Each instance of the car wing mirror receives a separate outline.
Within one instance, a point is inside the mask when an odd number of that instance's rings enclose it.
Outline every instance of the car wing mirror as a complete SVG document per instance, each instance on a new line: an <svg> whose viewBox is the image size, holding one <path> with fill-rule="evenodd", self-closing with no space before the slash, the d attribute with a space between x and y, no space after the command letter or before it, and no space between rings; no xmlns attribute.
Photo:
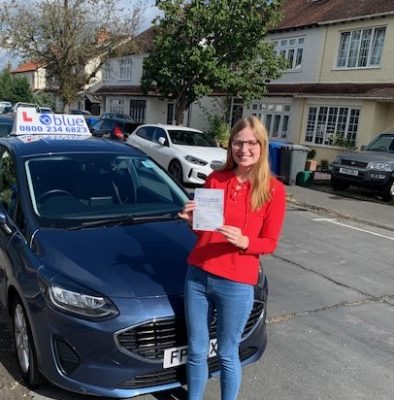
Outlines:
<svg viewBox="0 0 394 400"><path fill-rule="evenodd" d="M0 211L0 227L4 232L4 233L8 235L12 233L12 231L7 222L7 218L5 213L1 210Z"/></svg>
<svg viewBox="0 0 394 400"><path fill-rule="evenodd" d="M162 145L163 146L165 146L167 142L165 138L164 137L160 137L158 140L158 143Z"/></svg>

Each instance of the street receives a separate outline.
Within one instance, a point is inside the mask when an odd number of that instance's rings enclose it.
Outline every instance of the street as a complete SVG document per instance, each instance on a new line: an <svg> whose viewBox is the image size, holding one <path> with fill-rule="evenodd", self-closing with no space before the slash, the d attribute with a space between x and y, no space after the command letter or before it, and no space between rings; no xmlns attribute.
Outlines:
<svg viewBox="0 0 394 400"><path fill-rule="evenodd" d="M262 359L257 363L245 367L239 400L370 400L391 400L394 395L394 278L393 259L394 232L353 221L344 220L320 213L316 213L295 205L289 205L282 239L275 255L264 257L263 262L269 281L268 324L268 347ZM19 377L10 346L10 329L3 311L0 316L0 385L2 400L32 399L37 400L92 400L92 397L71 394L46 384L37 391L30 391L16 382ZM175 391L137 397L138 400L186 400L186 391L182 388ZM209 382L205 400L220 399L218 379L214 379Z"/></svg>

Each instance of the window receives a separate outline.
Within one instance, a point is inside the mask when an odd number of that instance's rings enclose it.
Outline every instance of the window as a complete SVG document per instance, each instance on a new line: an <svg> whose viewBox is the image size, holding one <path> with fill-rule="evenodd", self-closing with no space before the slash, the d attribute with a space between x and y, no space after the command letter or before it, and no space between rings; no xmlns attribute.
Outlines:
<svg viewBox="0 0 394 400"><path fill-rule="evenodd" d="M130 102L130 115L133 119L135 122L142 123L145 121L146 100L137 100L131 99Z"/></svg>
<svg viewBox="0 0 394 400"><path fill-rule="evenodd" d="M151 141L155 140L154 139L155 128L153 127L145 126L143 127L138 129L136 133L136 135L144 139Z"/></svg>
<svg viewBox="0 0 394 400"><path fill-rule="evenodd" d="M112 62L108 61L103 65L102 70L102 77L103 81L107 81L111 79L111 63Z"/></svg>
<svg viewBox="0 0 394 400"><path fill-rule="evenodd" d="M285 39L278 41L273 41L274 49L274 53L283 57L287 60L288 64L288 70L298 70L302 67L302 63L303 51L305 39L304 37L299 37L297 38L291 38Z"/></svg>
<svg viewBox="0 0 394 400"><path fill-rule="evenodd" d="M273 138L279 138L283 139L287 138L288 132L289 119L290 115L291 109L290 105L286 104L253 103L252 105L253 115L264 121L266 127L270 137Z"/></svg>
<svg viewBox="0 0 394 400"><path fill-rule="evenodd" d="M120 79L123 80L131 79L132 75L132 62L131 58L126 58L128 59L123 59L119 61L120 71Z"/></svg>
<svg viewBox="0 0 394 400"><path fill-rule="evenodd" d="M124 114L124 99L119 99L113 98L111 99L110 100L110 112L113 113Z"/></svg>
<svg viewBox="0 0 394 400"><path fill-rule="evenodd" d="M385 35L385 27L379 28L371 28L342 32L339 46L337 66L339 68L365 68L380 65Z"/></svg>
<svg viewBox="0 0 394 400"><path fill-rule="evenodd" d="M305 142L316 144L338 146L355 146L360 110L355 108L332 106L314 106L309 108L309 112L305 137Z"/></svg>

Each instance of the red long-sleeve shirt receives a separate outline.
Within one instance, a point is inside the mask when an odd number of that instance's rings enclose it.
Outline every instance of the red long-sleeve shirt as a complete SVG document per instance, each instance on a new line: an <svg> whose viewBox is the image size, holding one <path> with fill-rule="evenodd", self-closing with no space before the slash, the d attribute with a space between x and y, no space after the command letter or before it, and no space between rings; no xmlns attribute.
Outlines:
<svg viewBox="0 0 394 400"><path fill-rule="evenodd" d="M259 266L259 255L272 253L276 248L282 227L286 205L284 185L275 178L271 180L272 198L256 211L250 210L250 199L251 191L249 182L239 183L233 171L226 171L222 172L214 172L206 179L205 188L218 188L224 190L224 224L240 227L243 235L249 236L249 245L246 250L242 250L227 241L220 232L202 231L194 231L199 237L187 260L189 264L196 266L210 273L230 280L253 285L257 283Z"/></svg>

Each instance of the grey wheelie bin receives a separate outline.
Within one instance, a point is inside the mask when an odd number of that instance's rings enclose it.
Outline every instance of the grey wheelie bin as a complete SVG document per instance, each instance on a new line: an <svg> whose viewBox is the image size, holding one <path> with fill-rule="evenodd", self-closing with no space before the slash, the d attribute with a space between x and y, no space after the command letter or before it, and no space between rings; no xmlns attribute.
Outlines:
<svg viewBox="0 0 394 400"><path fill-rule="evenodd" d="M300 171L304 171L308 152L310 149L306 146L290 144L285 144L281 147L280 164L280 175L284 182L289 185L295 185L297 175Z"/></svg>

